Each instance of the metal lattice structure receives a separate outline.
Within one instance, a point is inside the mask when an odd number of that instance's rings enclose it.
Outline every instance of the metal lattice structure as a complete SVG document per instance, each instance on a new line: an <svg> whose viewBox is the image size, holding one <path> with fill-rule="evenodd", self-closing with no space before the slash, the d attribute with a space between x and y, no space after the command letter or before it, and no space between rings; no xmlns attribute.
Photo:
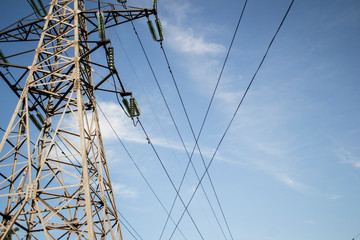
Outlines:
<svg viewBox="0 0 360 240"><path fill-rule="evenodd" d="M9 62L3 58L0 64L5 69L18 72L13 83L8 74L0 73L1 77L20 98L0 145L0 239L7 239L10 235L17 239L122 239L120 224L99 125L96 101L94 94L96 90L112 91L125 97L132 94L124 90L116 70L106 64L97 63L90 58L91 53L103 48L108 51L109 40L104 39L90 40L90 35L98 32L96 13L99 9L85 10L84 0L53 0L48 8L46 16L34 19L26 18L0 32L0 42L18 42L27 41L38 42L32 64L28 66L17 65ZM102 4L101 8L104 18L104 28L111 27L156 13L155 9L131 8L115 9L122 4ZM106 76L94 83L92 68L93 64L107 71ZM119 82L120 87L110 90L102 87L110 77Z"/></svg>

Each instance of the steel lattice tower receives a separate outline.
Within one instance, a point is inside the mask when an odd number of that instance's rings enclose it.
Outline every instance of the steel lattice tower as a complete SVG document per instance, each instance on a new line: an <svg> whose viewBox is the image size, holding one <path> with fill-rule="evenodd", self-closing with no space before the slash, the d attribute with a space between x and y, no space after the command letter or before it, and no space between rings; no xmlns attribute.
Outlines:
<svg viewBox="0 0 360 240"><path fill-rule="evenodd" d="M120 224L99 125L96 101L94 94L96 90L106 90L103 86L109 78L115 78L121 87L109 90L124 97L132 94L124 90L116 69L105 64L95 63L107 71L106 76L95 82L92 73L92 65L96 62L89 57L95 50L104 49L108 52L110 41L105 39L90 40L90 35L98 32L97 15L99 9L86 10L84 0L53 0L44 15L36 19L23 19L0 33L0 42L38 41L32 64L28 66L14 65L2 53L0 65L6 69L14 69L19 73L12 83L8 74L0 73L1 77L20 98L0 145L0 239L7 239L11 236L17 239L122 239ZM121 7L123 4L102 4L100 8L104 18L104 29L156 13L156 9L131 8L115 9Z"/></svg>

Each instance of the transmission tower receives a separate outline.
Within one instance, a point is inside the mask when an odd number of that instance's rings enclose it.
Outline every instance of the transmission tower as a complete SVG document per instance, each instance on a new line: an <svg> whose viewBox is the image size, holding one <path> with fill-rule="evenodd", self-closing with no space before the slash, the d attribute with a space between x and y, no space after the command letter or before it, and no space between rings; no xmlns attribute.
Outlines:
<svg viewBox="0 0 360 240"><path fill-rule="evenodd" d="M93 9L86 9L84 0L53 0L49 6L44 6L40 0L28 0L36 13L21 20L0 32L0 43L38 42L32 51L26 51L8 56L5 48L0 54L1 77L18 96L19 100L0 145L0 239L102 239L122 239L119 219L99 125L99 120L94 92L99 91L113 92L122 98L132 97L130 92L125 91L113 62L113 49L110 41L105 36L105 29L154 14L156 16L156 8L133 8L125 6L125 0L118 3L101 3ZM26 66L12 63L12 60L27 54L33 54L32 65ZM107 58L104 63L89 57L97 50L105 50ZM103 77L93 77L93 66L102 69ZM112 88L103 87L111 80Z"/></svg>

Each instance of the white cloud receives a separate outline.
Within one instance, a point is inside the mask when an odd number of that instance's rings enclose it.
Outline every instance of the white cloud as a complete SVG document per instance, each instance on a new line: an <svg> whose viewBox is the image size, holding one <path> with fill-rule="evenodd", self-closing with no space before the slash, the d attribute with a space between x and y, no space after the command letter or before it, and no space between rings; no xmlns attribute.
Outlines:
<svg viewBox="0 0 360 240"><path fill-rule="evenodd" d="M360 158L356 156L353 155L353 153L343 147L339 147L333 152L335 152L337 156L340 160L341 163L345 164L349 164L356 168L359 168L360 170Z"/></svg>
<svg viewBox="0 0 360 240"><path fill-rule="evenodd" d="M288 133L280 133L279 129L286 123L289 117L283 110L283 106L279 105L260 105L255 102L256 106L252 107L250 106L248 111L241 115L241 121L235 121L232 130L232 137L236 139L243 146L242 151L246 150L246 154L243 152L238 152L238 158L243 159L243 164L245 162L257 168L276 179L290 188L300 192L306 192L313 191L310 186L306 185L301 177L303 170L298 166L297 157L293 157L292 150L296 137Z"/></svg>
<svg viewBox="0 0 360 240"><path fill-rule="evenodd" d="M218 54L225 52L225 47L221 44L210 41L205 39L206 34L208 34L208 29L204 26L199 26L189 25L187 21L191 15L196 14L196 10L197 12L201 8L193 6L188 2L167 1L164 5L167 10L171 16L163 21L163 25L166 35L166 42L175 50L179 52L184 53L195 55ZM184 26L190 26L188 27L182 27Z"/></svg>
<svg viewBox="0 0 360 240"><path fill-rule="evenodd" d="M166 10L171 17L163 17L162 22L166 36L165 46L169 46L173 51L178 53L177 57L177 63L182 65L184 69L183 72L189 76L192 83L196 82L196 86L194 89L198 90L199 94L207 96L212 93L221 67L221 60L225 55L227 46L224 46L219 40L222 36L220 33L220 26L212 26L210 29L208 24L189 20L203 11L202 6L197 5L187 1L181 2L170 0L161 5L166 8Z"/></svg>
<svg viewBox="0 0 360 240"><path fill-rule="evenodd" d="M134 199L138 197L138 192L135 188L129 187L123 184L115 183L112 184L114 195L116 195L122 198L128 199L130 198Z"/></svg>
<svg viewBox="0 0 360 240"><path fill-rule="evenodd" d="M177 1L167 0L169 1L166 1L161 5L165 7L167 12L169 12L170 15L171 13L171 18L174 19L177 24L181 24L182 23L187 19L189 14L194 14L194 8L187 2L183 1L180 3Z"/></svg>
<svg viewBox="0 0 360 240"><path fill-rule="evenodd" d="M152 137L151 132L153 131L150 129L146 129L146 130L150 137L149 141L146 138L140 127L133 127L131 120L128 119L121 108L117 103L113 102L99 102L100 107L116 132L121 140L144 144L149 144L149 142L156 146L172 149L179 151L185 151L184 147L180 141L170 140L160 137ZM113 130L104 117L100 110L99 112L100 124L103 140L111 142L112 141L117 140L116 136ZM205 158L211 158L215 150L215 149L204 146L200 146L202 154ZM190 155L191 151L194 145L194 142L184 142L188 149ZM199 155L197 148L193 154ZM217 156L214 158L220 160L220 157ZM110 148L110 154L112 153Z"/></svg>
<svg viewBox="0 0 360 240"><path fill-rule="evenodd" d="M294 179L293 177L286 174L282 174L276 173L273 175L282 182L284 183L293 189L294 189L300 192L304 192L309 189L309 187Z"/></svg>
<svg viewBox="0 0 360 240"><path fill-rule="evenodd" d="M221 102L231 104L238 103L239 99L241 99L242 94L243 96L244 91L233 91L229 90L219 89L219 90L216 95L216 99L217 97ZM232 108L231 110L233 110Z"/></svg>
<svg viewBox="0 0 360 240"><path fill-rule="evenodd" d="M307 222L306 223L311 225L315 225L316 223L316 222L310 219L305 221Z"/></svg>
<svg viewBox="0 0 360 240"><path fill-rule="evenodd" d="M168 35L168 41L171 47L176 50L180 52L191 54L199 55L212 54L220 54L225 52L225 48L222 44L216 43L209 41L204 40L204 33L199 32L195 32L192 28L184 28L174 25L168 23L164 26Z"/></svg>
<svg viewBox="0 0 360 240"><path fill-rule="evenodd" d="M330 198L333 200L337 200L343 198L343 196L341 195L332 195Z"/></svg>
<svg viewBox="0 0 360 240"><path fill-rule="evenodd" d="M268 156L264 159L260 160L252 160L251 163L252 163L284 184L293 189L300 192L306 192L310 190L310 187L300 181L299 178L301 175L301 171L296 166L296 160L291 156L291 152L289 152L289 149L292 144L293 140L291 139L271 139L272 134L269 134L271 140L255 141L248 140L251 145L255 150L257 152L261 152L261 156ZM265 130L260 132L265 133ZM261 137L266 139L266 136Z"/></svg>
<svg viewBox="0 0 360 240"><path fill-rule="evenodd" d="M259 168L277 179L278 180L289 187L297 191L301 192L305 192L310 190L310 187L302 183L296 179L296 175L293 170L283 165L279 165L277 162L264 161L254 160L256 161L252 161L252 163L256 164Z"/></svg>
<svg viewBox="0 0 360 240"><path fill-rule="evenodd" d="M117 103L113 102L104 102L100 101L99 104L101 109L105 115L108 120L106 120L101 111L98 111L100 121L100 125L102 136L104 141L112 141L117 139L115 133L111 127L113 127L116 133L117 133L121 140L123 140L140 143L147 143L146 139L143 134L138 130L140 129L133 127L132 121L125 114L121 107ZM108 123L108 121L112 124L110 125Z"/></svg>
<svg viewBox="0 0 360 240"><path fill-rule="evenodd" d="M112 141L117 139L115 134L113 128L121 140L145 144L149 144L150 142L154 145L163 147L170 148L177 150L184 150L181 144L177 142L170 142L163 138L157 137L151 137L151 129L146 129L151 139L147 140L145 135L142 131L140 126L134 127L132 122L125 114L121 107L117 103L113 102L101 102L100 100L99 104L101 109L111 124L111 127L108 122L103 115L101 111L99 111L99 115L102 134L103 139L106 141Z"/></svg>

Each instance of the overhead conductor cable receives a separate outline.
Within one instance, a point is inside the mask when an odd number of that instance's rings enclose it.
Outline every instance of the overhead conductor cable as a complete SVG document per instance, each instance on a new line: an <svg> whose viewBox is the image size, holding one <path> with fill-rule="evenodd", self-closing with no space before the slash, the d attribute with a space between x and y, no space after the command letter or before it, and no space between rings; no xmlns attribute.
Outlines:
<svg viewBox="0 0 360 240"><path fill-rule="evenodd" d="M37 16L40 17L41 17L41 13L39 9L34 0L28 0L28 2Z"/></svg>
<svg viewBox="0 0 360 240"><path fill-rule="evenodd" d="M46 16L47 14L47 12L43 3L42 0L37 0L43 13L43 16Z"/></svg>
<svg viewBox="0 0 360 240"><path fill-rule="evenodd" d="M36 4L35 0L27 0L30 5L35 13L38 17L43 17L47 15L47 12L45 7L42 1L43 0L36 0L37 2Z"/></svg>
<svg viewBox="0 0 360 240"><path fill-rule="evenodd" d="M42 127L38 120L36 119L35 115L31 114L29 116L30 119L34 124L39 131L41 131Z"/></svg>
<svg viewBox="0 0 360 240"><path fill-rule="evenodd" d="M283 24L288 15L289 12L295 0L292 0L280 24L272 39L269 44L267 49L260 63L251 80L236 109L219 142L214 152L212 157L205 170L200 180L192 194L192 195L178 222L177 221L177 227L180 223L188 207L192 201L203 179L212 163L219 148L226 135L236 116L240 107L242 104L252 84L266 57L273 43ZM170 239L172 238L176 230L176 226L172 233Z"/></svg>

